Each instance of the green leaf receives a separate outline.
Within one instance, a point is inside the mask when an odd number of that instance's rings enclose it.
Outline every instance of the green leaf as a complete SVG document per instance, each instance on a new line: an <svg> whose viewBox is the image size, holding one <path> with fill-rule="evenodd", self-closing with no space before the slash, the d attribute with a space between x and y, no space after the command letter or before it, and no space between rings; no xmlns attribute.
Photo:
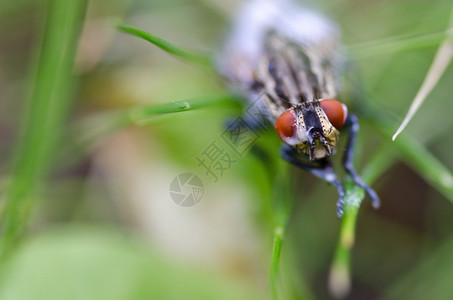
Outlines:
<svg viewBox="0 0 453 300"><path fill-rule="evenodd" d="M179 57L185 60L207 66L212 66L212 62L211 55L199 52L192 50L183 49L182 47L176 46L165 40L152 34L146 32L137 28L124 24L117 24L117 29L126 33L143 39L153 44L168 53L177 57Z"/></svg>

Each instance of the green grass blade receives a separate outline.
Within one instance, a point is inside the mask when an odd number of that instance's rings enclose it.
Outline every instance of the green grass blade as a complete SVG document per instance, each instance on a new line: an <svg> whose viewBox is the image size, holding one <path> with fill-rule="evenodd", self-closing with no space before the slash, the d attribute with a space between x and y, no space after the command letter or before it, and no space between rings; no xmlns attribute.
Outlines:
<svg viewBox="0 0 453 300"><path fill-rule="evenodd" d="M412 168L422 178L426 180L431 186L437 190L453 203L453 172L440 161L421 143L407 134L401 134L397 140L391 142L395 127L393 122L389 118L387 112L381 110L376 104L378 102L372 94L368 93L367 98L370 99L365 106L361 107L363 119L369 121L374 128L384 137L384 141L391 143L390 147L396 150L396 154Z"/></svg>
<svg viewBox="0 0 453 300"><path fill-rule="evenodd" d="M451 201L453 202L453 174L420 143L403 133L399 139L391 143L384 144L372 157L363 173L363 179L369 184L373 182L391 166L398 156L402 157L404 161L410 165L417 173ZM351 286L350 262L351 252L354 245L355 237L355 230L358 212L361 203L365 195L363 190L349 181L345 185L345 209L340 230L340 234L330 272L328 284L330 293L336 298L344 298L349 293ZM378 118L375 110L373 116L368 114L377 130L389 141L393 133L391 123L386 121L384 117Z"/></svg>
<svg viewBox="0 0 453 300"><path fill-rule="evenodd" d="M281 249L284 236L284 224L275 227L273 234L273 244L271 262L271 266L270 277L273 299L279 299L278 286L278 273L281 251Z"/></svg>
<svg viewBox="0 0 453 300"><path fill-rule="evenodd" d="M433 47L438 45L447 37L447 33L443 31L437 32L422 34L398 36L366 42L366 43L355 44L347 46L347 52L351 54L350 59L354 60L357 59L365 59L374 56L413 50Z"/></svg>
<svg viewBox="0 0 453 300"><path fill-rule="evenodd" d="M113 132L130 125L145 126L153 122L157 116L182 112L186 111L206 108L214 106L226 106L239 109L240 105L238 99L228 96L221 97L205 98L198 98L152 105L114 111L101 114L81 120L73 129L75 136L79 137L79 142L85 147L89 147L97 141Z"/></svg>
<svg viewBox="0 0 453 300"><path fill-rule="evenodd" d="M415 171L430 184L441 193L449 200L453 202L453 173L429 151L428 151L424 145L406 134L401 134L398 139L393 142L394 145L398 151L401 158ZM379 131L387 138L391 138L393 134L393 127L379 122L376 126Z"/></svg>
<svg viewBox="0 0 453 300"><path fill-rule="evenodd" d="M336 298L344 298L349 292L351 287L350 270L350 261L351 251L354 245L355 239L355 228L360 205L364 198L365 194L363 189L356 185L350 180L348 180L345 185L345 197L344 214L341 221L340 235L336 249L333 262L330 271L328 284L330 293Z"/></svg>
<svg viewBox="0 0 453 300"><path fill-rule="evenodd" d="M70 79L81 22L85 10L86 0L71 0L65 1L51 0L47 1L45 25L37 67L30 85L30 96L26 105L21 136L15 151L16 155L13 165L10 184L6 187L5 196L5 204L1 221L1 233L0 254L1 258L9 251L24 230L26 225L33 198L39 183L48 171L52 156L56 149L56 138L60 136L60 129L67 114L71 99L71 83Z"/></svg>
<svg viewBox="0 0 453 300"><path fill-rule="evenodd" d="M134 108L128 111L128 118L130 123L138 125L145 125L157 115L175 113L203 108L214 105L233 104L234 99L228 96L226 97L202 98L191 99L184 101L175 101L146 107L142 107Z"/></svg>
<svg viewBox="0 0 453 300"><path fill-rule="evenodd" d="M278 162L278 172L274 182L273 194L274 212L273 244L270 273L270 280L273 298L274 299L279 299L278 270L279 272L281 250L286 231L287 224L290 216L292 205L293 196L291 190L291 175L289 165L286 161L279 159Z"/></svg>
<svg viewBox="0 0 453 300"><path fill-rule="evenodd" d="M340 299L345 297L349 293L351 286L351 279L350 262L351 252L355 242L355 234L357 217L360 206L365 196L364 190L360 187L354 184L349 177L345 184L345 199L344 214L341 221L340 233L329 275L328 282L329 291L334 297ZM392 148L385 146L374 153L363 172L362 178L369 184L374 181L390 167L395 159L395 154Z"/></svg>
<svg viewBox="0 0 453 300"><path fill-rule="evenodd" d="M273 185L273 202L274 206L273 209L274 213L273 236L273 246L271 259L270 276L270 281L273 299L279 299L278 273L280 264L280 257L282 245L286 231L287 224L291 211L293 199L291 189L291 175L289 165L286 161L280 159L277 161L278 167L278 172Z"/></svg>
<svg viewBox="0 0 453 300"><path fill-rule="evenodd" d="M188 61L196 63L207 66L213 66L211 55L194 51L192 50L187 50L173 44L161 38L132 26L124 24L117 24L117 29L128 34L141 38L149 42L170 54Z"/></svg>
<svg viewBox="0 0 453 300"><path fill-rule="evenodd" d="M397 159L397 152L391 143L386 143L374 152L370 159L367 163L366 166L361 173L362 179L366 182L370 184L374 183L379 177L392 167Z"/></svg>

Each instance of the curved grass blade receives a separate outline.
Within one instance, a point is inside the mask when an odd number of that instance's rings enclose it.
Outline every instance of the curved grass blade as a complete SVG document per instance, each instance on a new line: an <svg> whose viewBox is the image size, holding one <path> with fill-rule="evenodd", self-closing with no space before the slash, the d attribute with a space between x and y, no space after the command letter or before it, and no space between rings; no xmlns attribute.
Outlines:
<svg viewBox="0 0 453 300"><path fill-rule="evenodd" d="M407 135L401 135L399 139L394 142L395 145L400 154L400 157L415 171L431 185L441 193L449 200L453 203L453 173L441 162L422 144ZM379 130L385 137L390 138L392 135L392 128L383 124L376 124Z"/></svg>
<svg viewBox="0 0 453 300"><path fill-rule="evenodd" d="M414 139L404 134L398 140L393 143L389 142L376 152L362 173L364 181L370 184L374 181L390 167L398 156L403 158L406 163L430 184L453 203L453 173L446 167L421 144ZM329 276L328 284L330 292L335 298L344 298L349 293L351 286L350 262L351 252L354 244L355 236L355 229L359 206L364 196L364 192L358 187L350 183L345 185L345 209L340 230L340 235L331 268ZM384 140L389 140L392 135L392 129L391 122L386 119L385 112L379 112L378 108L373 107L372 113L367 110L362 111L363 115L369 119L377 130L384 136Z"/></svg>
<svg viewBox="0 0 453 300"><path fill-rule="evenodd" d="M289 165L288 163L282 160L278 160L278 165L279 171L275 179L273 191L273 198L275 215L274 219L273 238L273 244L270 273L270 280L273 299L279 299L278 278L278 273L280 262L281 249L285 234L288 221L291 211L292 206L291 181L291 177Z"/></svg>
<svg viewBox="0 0 453 300"><path fill-rule="evenodd" d="M453 203L453 172L440 161L422 144L414 138L408 135L403 133L400 138L391 143L392 148L396 150L395 154L408 164L419 176L428 182L431 186L437 190ZM378 101L372 99L374 98L370 92L367 96L370 100L366 105L370 107L362 107L362 115L364 120L368 120L375 129L390 143L394 128L393 123L388 117L386 112L379 109L375 104Z"/></svg>
<svg viewBox="0 0 453 300"><path fill-rule="evenodd" d="M155 105L147 107L142 107L134 108L128 111L128 118L129 122L138 125L146 125L149 120L155 116L158 115L174 113L203 108L214 105L223 105L227 104L231 105L234 104L232 97L226 96L228 97L203 98L199 98L182 101L175 101L167 103Z"/></svg>
<svg viewBox="0 0 453 300"><path fill-rule="evenodd" d="M130 125L145 126L153 122L157 116L182 112L192 110L207 108L213 106L218 106L236 108L240 108L239 100L233 97L226 96L221 97L188 99L181 101L174 101L166 103L145 106L108 112L84 119L77 124L73 129L77 133L73 135L79 137L79 142L86 147L89 147L97 141L111 133Z"/></svg>
<svg viewBox="0 0 453 300"><path fill-rule="evenodd" d="M392 137L393 142L397 137L405 128L409 122L413 117L429 94L436 85L453 58L453 9L452 11L451 18L446 33L447 36L440 46L429 69L427 74L410 107L408 112L400 126Z"/></svg>
<svg viewBox="0 0 453 300"><path fill-rule="evenodd" d="M406 51L431 47L439 45L449 34L444 31L436 32L412 35L411 34L375 40L371 41L347 46L347 52L352 55L348 58L352 60L370 58L368 57L392 53L400 52L404 50Z"/></svg>
<svg viewBox="0 0 453 300"><path fill-rule="evenodd" d="M9 252L24 231L33 202L36 191L50 167L52 156L57 146L56 141L61 135L60 128L62 128L72 99L71 94L72 83L71 74L80 28L87 2L83 0L71 0L65 1L51 0L46 2L46 16L43 36L38 60L37 69L34 73L29 88L30 96L26 104L20 139L14 153L15 157L12 168L11 180L5 191L4 208L0 225L1 231L0 257L4 258Z"/></svg>
<svg viewBox="0 0 453 300"><path fill-rule="evenodd" d="M392 148L396 150L396 154L404 160L416 173L453 203L453 172L448 168L431 153L425 146L409 135L403 133L400 138L391 143ZM371 124L389 143L394 132L394 124L389 117L387 111L383 111L376 103L378 102L372 92L368 91L366 96L369 101L363 102L359 109L361 110L362 120L368 120Z"/></svg>
<svg viewBox="0 0 453 300"><path fill-rule="evenodd" d="M212 67L213 63L210 54L203 53L192 50L184 49L169 42L159 37L152 34L146 32L135 27L125 24L117 24L116 27L119 30L126 33L143 39L149 42L163 50L168 53L172 55L183 59L187 61L192 62L206 66Z"/></svg>

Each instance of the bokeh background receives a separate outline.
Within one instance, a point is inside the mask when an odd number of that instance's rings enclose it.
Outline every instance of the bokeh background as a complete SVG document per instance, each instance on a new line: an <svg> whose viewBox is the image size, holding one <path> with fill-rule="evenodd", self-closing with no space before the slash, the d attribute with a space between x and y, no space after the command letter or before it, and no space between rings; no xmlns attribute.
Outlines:
<svg viewBox="0 0 453 300"><path fill-rule="evenodd" d="M228 30L230 20L240 1L200 0L88 0L72 73L60 98L50 105L67 104L57 125L45 134L57 140L49 146L49 157L36 178L26 204L23 235L2 259L0 283L0 299L271 299L269 277L275 216L272 183L276 166L281 164L278 152L279 142L272 131L261 132L253 148L244 155L231 155L235 162L215 181L198 164L197 158L214 142L227 149L222 140L227 120L237 118L242 110L237 101L222 102L195 110L147 117L145 108L162 103L199 98L208 100L229 96L230 90L213 70L173 57L145 41L118 31L114 25L121 20L181 46L215 54ZM396 129L423 80L449 21L452 3L447 0L422 0L374 1L337 0L333 1L305 1L306 5L324 13L340 25L344 44L353 54L348 65L356 75L341 98L362 118L356 161L359 172L375 157L381 153L381 164L387 169L372 184L382 199L382 208L374 211L366 197L360 210L356 231L356 242L351 259L352 289L347 299L453 299L453 191L447 177L443 188L426 180L426 175L437 170L416 166L401 149L394 146L378 124ZM48 42L42 39L45 21L56 0L17 0L0 3L0 185L3 208L11 181L18 180L13 171L15 157L26 153L33 159L33 147L24 152L17 144L25 135L23 121L29 114L36 90L34 83L46 84L36 78L41 53ZM294 197L282 250L278 282L281 299L330 299L327 282L341 224L335 214L336 190L297 168L291 168L291 191ZM448 172L453 166L452 70L450 66L408 128L407 135L424 146ZM170 182L178 175L186 172L196 173L204 184L204 193L200 202L191 207L178 206L169 195ZM45 113L34 117L46 122Z"/></svg>

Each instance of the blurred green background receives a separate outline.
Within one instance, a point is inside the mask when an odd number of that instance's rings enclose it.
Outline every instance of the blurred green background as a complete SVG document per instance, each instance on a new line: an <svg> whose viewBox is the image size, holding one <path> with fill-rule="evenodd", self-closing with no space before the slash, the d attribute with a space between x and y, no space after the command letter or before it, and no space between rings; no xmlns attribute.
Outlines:
<svg viewBox="0 0 453 300"><path fill-rule="evenodd" d="M2 197L0 299L271 299L269 271L271 265L272 233L276 217L273 200L273 174L281 162L278 153L279 142L273 132L262 132L255 146L243 156L233 156L234 162L216 182L199 167L196 159L215 141L221 145L226 121L239 115L241 108L236 101L218 103L200 109L148 117L146 108L162 103L192 99L218 99L229 95L228 89L214 71L178 59L142 40L115 30L115 21L121 20L181 46L215 54L229 28L229 21L240 1L200 0L123 0L101 1L16 0L0 3L0 192ZM453 4L447 0L420 0L374 1L336 0L304 2L335 20L341 28L343 42L353 55L349 64L355 75L342 98L359 116L361 123L356 163L360 174L370 160L383 167L389 166L372 185L381 197L382 207L373 211L367 197L360 210L351 260L352 289L347 299L453 299L453 184L448 176L435 179L439 165L423 164L423 152L416 149L403 150L391 143L385 127L394 130L402 119L425 76L441 39L428 37L445 31ZM330 299L327 282L341 224L335 214L336 190L299 169L291 167L290 185L294 199L289 214L277 282L281 299ZM450 66L407 129L407 136L425 147L448 175L453 166L452 67ZM204 197L193 207L180 207L170 199L169 186L176 175L187 172L196 173L204 183ZM420 43L408 37L421 37Z"/></svg>

